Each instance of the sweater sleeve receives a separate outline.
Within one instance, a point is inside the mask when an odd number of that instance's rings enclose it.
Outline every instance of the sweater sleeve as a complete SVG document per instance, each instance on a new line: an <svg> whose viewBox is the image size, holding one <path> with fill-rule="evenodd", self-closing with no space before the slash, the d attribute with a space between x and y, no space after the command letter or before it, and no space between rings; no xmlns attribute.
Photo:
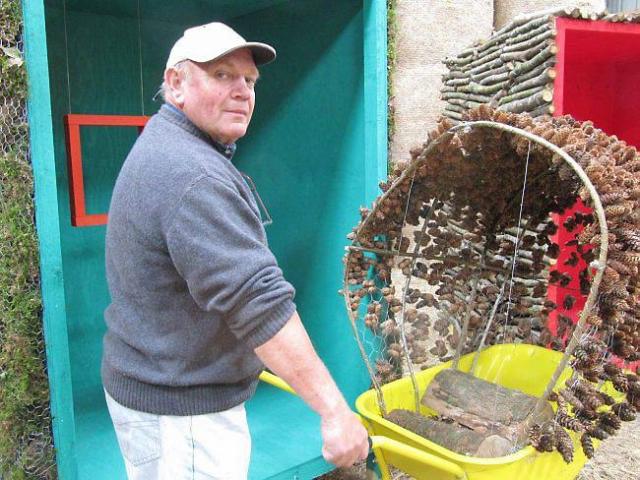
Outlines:
<svg viewBox="0 0 640 480"><path fill-rule="evenodd" d="M262 242L261 221L247 203L234 188L208 176L203 176L194 183L183 196L176 210L167 233L167 242L169 253L178 272L186 282L193 298L200 308L224 319L235 336L252 348L259 346L274 336L293 314L296 308L293 302L294 289L284 278L270 249Z"/></svg>

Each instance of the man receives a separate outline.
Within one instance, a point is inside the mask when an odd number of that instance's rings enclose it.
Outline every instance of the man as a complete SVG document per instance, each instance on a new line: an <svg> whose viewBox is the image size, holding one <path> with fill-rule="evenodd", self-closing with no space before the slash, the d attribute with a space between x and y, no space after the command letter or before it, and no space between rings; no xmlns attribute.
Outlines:
<svg viewBox="0 0 640 480"><path fill-rule="evenodd" d="M107 401L130 479L174 478L247 478L250 442L243 403L255 392L258 375L265 365L290 384L309 406L320 415L324 458L338 466L347 466L367 456L366 432L349 407L314 350L293 304L294 289L285 281L267 244L256 201L242 176L231 162L236 140L245 135L254 107L257 66L275 60L275 50L267 44L248 42L224 24L214 23L188 29L171 50L164 75L163 89L166 105L150 120L125 161L114 188L106 237L107 277L112 301L104 314L108 328L105 336L102 375Z"/></svg>

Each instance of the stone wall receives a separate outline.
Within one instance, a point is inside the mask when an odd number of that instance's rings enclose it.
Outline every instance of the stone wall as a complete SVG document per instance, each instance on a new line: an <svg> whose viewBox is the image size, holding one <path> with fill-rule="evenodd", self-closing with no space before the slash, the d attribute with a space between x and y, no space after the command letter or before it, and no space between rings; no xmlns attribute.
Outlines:
<svg viewBox="0 0 640 480"><path fill-rule="evenodd" d="M395 111L395 133L392 139L390 153L392 162L401 162L407 160L409 150L413 145L421 143L440 115L444 104L440 99L441 75L447 71L441 62L444 57L455 54L462 48L477 39L489 36L493 27L493 0L396 0L397 29L396 56L397 60L393 80L392 100Z"/></svg>

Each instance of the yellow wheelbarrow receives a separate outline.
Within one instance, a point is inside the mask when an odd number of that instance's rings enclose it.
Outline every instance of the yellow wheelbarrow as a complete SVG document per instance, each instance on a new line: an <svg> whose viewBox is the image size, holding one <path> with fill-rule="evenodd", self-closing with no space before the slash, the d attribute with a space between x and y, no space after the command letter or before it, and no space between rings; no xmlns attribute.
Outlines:
<svg viewBox="0 0 640 480"><path fill-rule="evenodd" d="M462 468L451 462L425 451L403 443L396 439L373 434L370 438L371 451L366 462L367 476L368 480L385 479L390 479L389 465L397 466L407 473L419 478L428 478L424 475L417 476L415 472L437 472L437 477L433 476L427 477L445 480L461 480L467 478ZM271 373L264 371L260 376L260 380L290 393L295 394L294 390L284 381ZM366 427L369 427L368 423L361 415L361 419ZM392 459L394 462L388 463L386 459Z"/></svg>
<svg viewBox="0 0 640 480"><path fill-rule="evenodd" d="M491 458L476 457L459 454L399 426L383 418L380 411L375 390L369 390L358 397L355 406L364 419L371 434L394 440L406 447L412 447L423 453L437 457L450 468L445 471L438 471L430 465L421 465L391 451L382 451L378 458L384 478L390 464L418 479L441 480L451 478L449 474L456 466L462 478L473 480L567 480L575 478L584 465L587 459L582 450L579 435L569 432L574 444L574 460L567 465L558 452L538 452L531 446L527 446L506 456ZM562 353L527 344L506 344L492 346L481 352L473 374L478 378L537 397L541 396L552 375L562 358ZM414 410L415 406L413 387L409 377L381 386L387 410L402 409ZM432 379L442 370L451 367L451 361L416 373L420 396L424 393ZM475 353L460 357L459 370L470 371ZM566 367L558 382L559 387L571 376L572 370ZM432 413L422 405L422 413L428 415ZM621 395L611 389L607 391L615 397ZM599 442L594 441L594 447L598 446Z"/></svg>
<svg viewBox="0 0 640 480"><path fill-rule="evenodd" d="M575 478L587 460L580 445L579 436L570 432L574 445L574 460L567 465L558 452L538 452L532 446L527 446L507 456L488 458L468 456L457 453L403 428L383 418L375 390L368 390L359 396L356 402L356 408L371 436L372 450L375 455L375 466L372 454L368 461L368 474L379 472L380 477L386 480L391 478L389 467L394 467L419 480L450 480L457 479L480 480L569 480ZM474 373L478 378L535 396L541 396L550 378L562 358L562 353L527 344L504 344L490 347L480 353ZM410 378L403 378L383 386L382 390L387 410L415 408L413 387ZM437 373L452 366L450 361L422 371L416 375L420 395L424 392ZM285 390L294 393L286 383L274 375L264 372L260 379ZM470 371L475 353L461 357L458 368L463 371ZM559 386L571 376L572 370L567 367L557 382ZM427 415L432 413L425 406L422 412ZM593 446L598 447L599 442L595 441Z"/></svg>

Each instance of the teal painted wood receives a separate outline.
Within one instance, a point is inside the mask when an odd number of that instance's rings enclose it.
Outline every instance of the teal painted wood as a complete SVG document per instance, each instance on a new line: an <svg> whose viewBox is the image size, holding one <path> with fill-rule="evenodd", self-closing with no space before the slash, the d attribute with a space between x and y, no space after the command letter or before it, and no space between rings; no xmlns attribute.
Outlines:
<svg viewBox="0 0 640 480"><path fill-rule="evenodd" d="M42 0L23 0L23 11L25 38L25 53L28 77L28 118L30 130L31 159L34 173L36 222L40 251L41 287L43 302L43 319L50 390L54 440L56 448L58 472L61 479L76 479L77 466L73 454L75 443L75 428L67 330L59 217L57 197L56 172L53 150L54 141L53 134L44 7Z"/></svg>
<svg viewBox="0 0 640 480"><path fill-rule="evenodd" d="M253 177L274 221L267 229L270 244L286 276L297 289L296 301L303 321L320 355L350 402L360 393L368 388L370 382L354 342L342 298L336 293L341 286L343 273L341 260L347 234L358 219L358 207L366 202L364 164L374 159L365 157L364 30L363 2L338 0L313 1L304 0L262 11L258 24L248 16L232 20L239 31L274 44L279 53L277 61L263 68L256 95L256 109L249 134L239 142L236 164ZM318 417L304 416L290 404L291 414L278 415L270 428L255 432L257 444L251 462L250 479L307 477L325 472L333 468L322 460ZM262 406L251 401L248 406L249 417L257 419ZM297 445L292 436L306 439L306 445ZM296 448L287 447L287 438Z"/></svg>
<svg viewBox="0 0 640 480"><path fill-rule="evenodd" d="M299 0L292 2L259 0L248 4L270 7L259 12L226 19L246 35L274 43L281 57L264 69L250 134L240 142L237 162L254 176L276 223L268 229L269 240L286 274L298 288L297 304L320 354L351 402L369 383L350 331L342 299L335 293L341 285L344 236L358 220L358 206L371 202L377 193L377 183L386 170L386 3L381 0ZM45 128L49 136L45 157L49 166L43 180L53 187L48 198L57 215L46 220L57 232L40 234L57 244L60 321L52 324L66 345L51 353L53 363L66 365L65 375L52 374L51 384L64 393L56 403L58 424L66 428L57 442L62 479L88 478L99 479L124 478L124 469L104 403L99 373L104 327L102 313L109 300L104 277L104 227L74 228L70 225L65 146L62 119L65 113L153 114L160 104L150 100L159 86L167 50L188 24L183 23L203 7L203 2L172 4L148 0L107 3L75 0L47 0L45 12L46 40L40 39L47 91L38 93L36 101L49 105ZM332 468L321 459L318 420L314 413L284 392L260 393L247 405L255 444L251 478L311 478ZM88 210L97 213L107 207L114 179L134 136L130 130L83 129L83 142ZM162 13L175 8L175 18L164 18ZM240 7L225 0L221 5L236 10Z"/></svg>
<svg viewBox="0 0 640 480"><path fill-rule="evenodd" d="M388 49L387 40L387 9L386 0L364 0L364 77L365 115L365 167L366 189L366 202L368 206L379 194L378 182L387 179L388 149L388 102L387 53Z"/></svg>

